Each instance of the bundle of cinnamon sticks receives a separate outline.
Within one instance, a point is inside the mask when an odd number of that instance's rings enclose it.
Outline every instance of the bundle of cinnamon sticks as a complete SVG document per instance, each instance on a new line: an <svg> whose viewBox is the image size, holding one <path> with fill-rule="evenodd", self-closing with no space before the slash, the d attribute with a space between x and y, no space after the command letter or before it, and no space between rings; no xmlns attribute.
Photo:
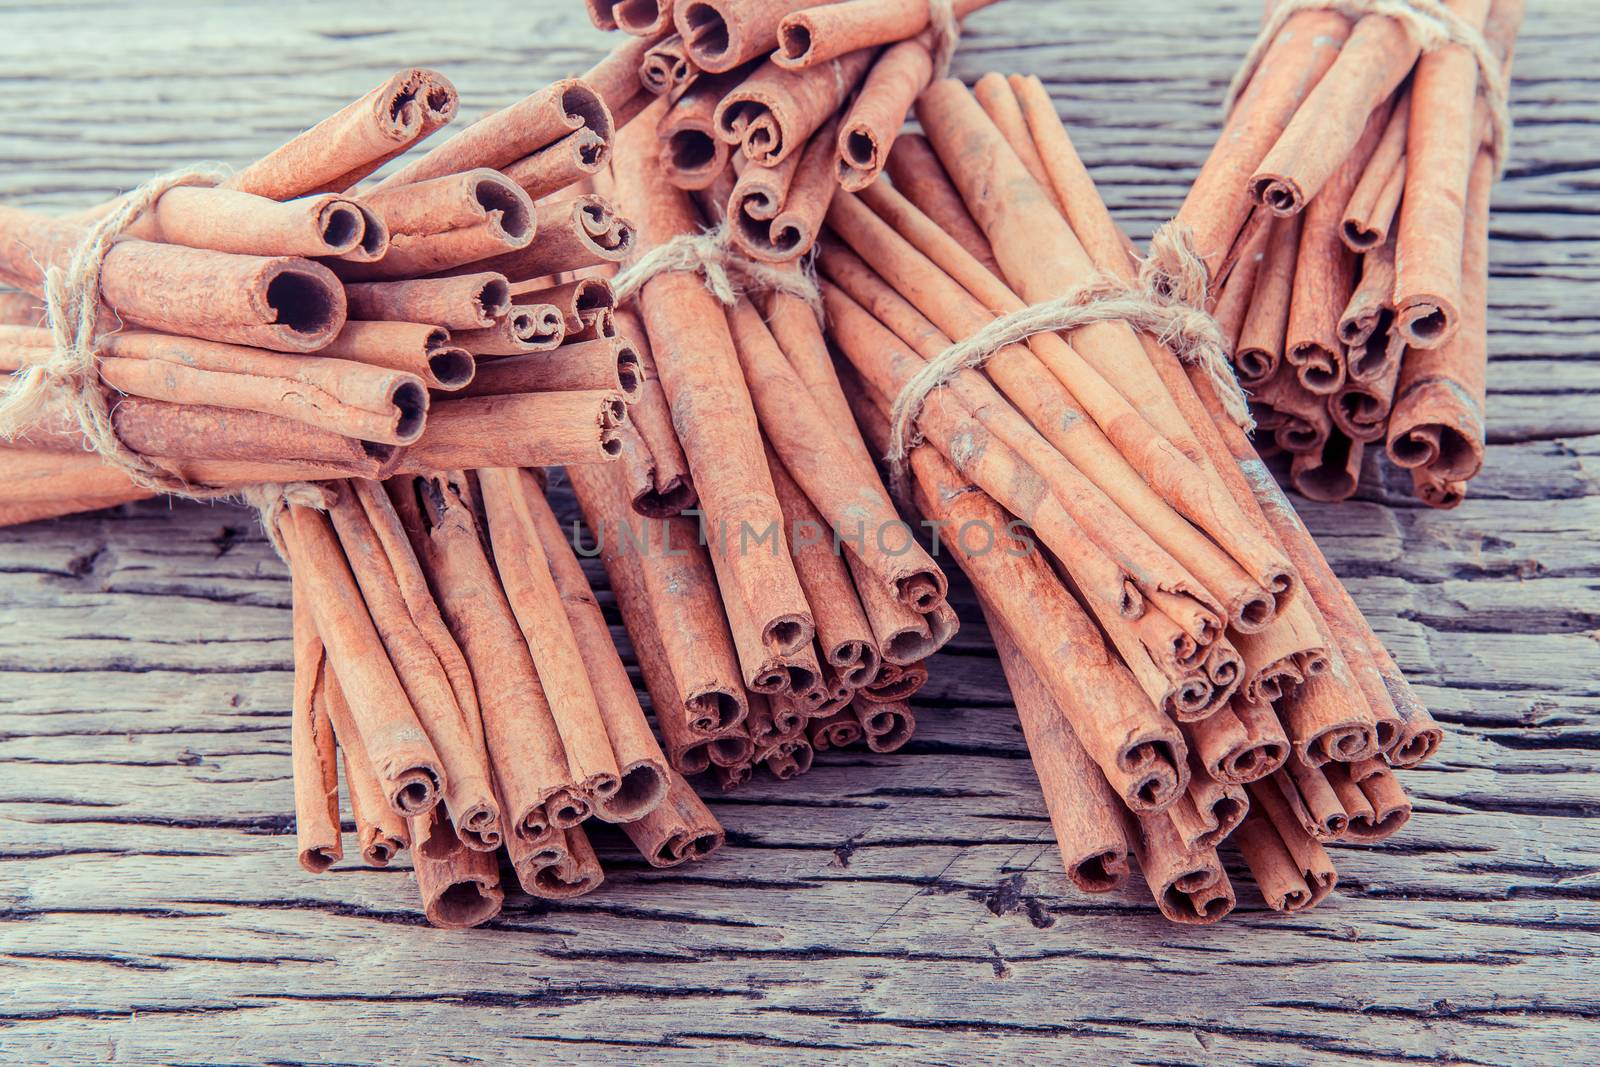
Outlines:
<svg viewBox="0 0 1600 1067"><path fill-rule="evenodd" d="M585 575L533 471L498 468L322 483L327 510L291 505L277 522L293 578L295 683L291 736L299 859L308 872L322 872L342 857L339 763L363 862L381 868L407 846L428 921L446 927L478 926L499 912L504 896L499 852L504 849L518 886L534 897L561 899L591 892L604 876L583 825L589 819L619 825L649 864L660 868L703 859L721 846L725 833L657 744Z"/></svg>
<svg viewBox="0 0 1600 1067"><path fill-rule="evenodd" d="M915 96L947 66L962 19L997 0L845 0L820 4L812 0L649 0L645 3L586 0L596 27L626 31L636 39L617 50L619 79L632 73L632 99L612 106L620 124L659 97L663 102L647 120L656 133L659 167L666 181L680 189L702 191L717 204L714 221L726 226L726 239L742 254L764 262L788 263L812 249L833 189L860 190L881 173Z"/></svg>
<svg viewBox="0 0 1600 1067"><path fill-rule="evenodd" d="M1064 332L1034 332L949 375L910 412L909 495L976 587L1002 658L1072 881L1085 892L1107 891L1126 879L1133 854L1163 914L1176 922L1211 923L1231 910L1236 896L1216 847L1231 836L1271 908L1292 912L1325 898L1336 877L1323 843L1332 839L1380 840L1404 824L1411 808L1391 771L1429 757L1441 735L1223 406L1204 367L1181 363L1161 339L1110 320ZM1136 263L1037 79L986 75L971 92L957 81L936 81L917 100L925 135L897 180L834 196L819 258L830 333L844 361L819 392L841 385L875 451L894 454L896 400L934 358L1003 317L1104 277L1132 283Z"/></svg>
<svg viewBox="0 0 1600 1067"><path fill-rule="evenodd" d="M589 82L603 83L605 70L548 86L423 150L421 142L447 125L458 107L455 88L437 71L409 68L252 164L210 185L177 184L142 204L127 197L66 219L0 207L0 280L19 291L0 293L0 403L10 399L3 455L10 475L0 487L0 523L20 522L137 499L167 487L216 494L260 484L490 466L536 466L613 460L637 381L638 361L611 326L611 290L603 279L567 280L570 271L628 255L633 227L583 184L608 156L615 126L606 101ZM92 324L82 338L94 362L60 368L71 313L46 329L44 292L48 283L66 291ZM86 422L73 395L86 386L102 394L102 414ZM375 182L368 176L408 152L399 169ZM93 228L109 218L118 225L98 239ZM122 462L105 461L106 434Z"/></svg>
<svg viewBox="0 0 1600 1067"><path fill-rule="evenodd" d="M1315 500L1344 500L1356 491L1366 446L1380 444L1390 462L1410 472L1415 494L1434 507L1455 507L1483 463L1487 348L1486 292L1489 197L1506 141L1487 76L1465 42L1424 50L1415 28L1386 13L1353 18L1333 9L1292 12L1265 46L1177 219L1193 233L1197 251L1211 269L1216 316L1233 346L1235 367L1252 397L1262 441L1290 454L1294 488ZM1450 0L1445 6L1481 40L1499 87L1507 80L1525 0Z"/></svg>

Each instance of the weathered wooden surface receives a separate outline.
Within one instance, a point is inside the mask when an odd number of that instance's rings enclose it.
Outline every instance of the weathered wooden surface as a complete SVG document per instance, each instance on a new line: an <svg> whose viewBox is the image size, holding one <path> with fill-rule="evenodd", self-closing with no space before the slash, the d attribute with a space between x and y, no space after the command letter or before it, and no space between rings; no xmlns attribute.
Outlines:
<svg viewBox="0 0 1600 1067"><path fill-rule="evenodd" d="M161 504L0 532L0 1062L497 1062L526 1059L838 1062L871 1051L893 1062L971 1062L989 1057L1141 1063L1386 1061L1593 1062L1600 1002L1593 978L1600 949L1600 555L1597 551L1600 363L1591 293L1600 273L1599 151L1590 0L1536 3L1518 52L1516 157L1495 198L1490 466L1458 513L1418 508L1398 479L1339 509L1306 509L1329 554L1451 734L1440 759L1405 778L1418 816L1387 846L1337 849L1338 897L1293 922L1269 915L1243 877L1239 912L1199 932L1165 925L1141 890L1089 899L1067 889L1002 678L973 611L957 648L938 658L913 746L895 757L822 758L812 775L786 785L763 781L716 805L731 845L716 861L687 872L653 872L606 838L604 889L560 908L515 897L492 927L461 935L423 927L407 870L367 871L348 861L319 878L294 863L286 711L291 686L285 573L243 509ZM200 2L40 4L0 11L0 198L62 209L84 206L159 169L205 157L241 163L406 64L438 65L459 84L470 116L586 64L600 40L578 21L576 1L260 3L215 10ZM1174 209L1214 133L1214 103L1250 32L1258 1L1008 2L974 19L956 71L1033 70L1046 78L1113 207L1140 237Z"/></svg>

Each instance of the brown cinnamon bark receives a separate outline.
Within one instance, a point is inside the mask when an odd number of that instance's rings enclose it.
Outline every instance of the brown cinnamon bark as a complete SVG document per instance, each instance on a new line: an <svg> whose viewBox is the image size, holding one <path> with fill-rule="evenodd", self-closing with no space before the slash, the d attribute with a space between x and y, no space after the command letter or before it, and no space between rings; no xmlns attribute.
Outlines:
<svg viewBox="0 0 1600 1067"><path fill-rule="evenodd" d="M994 275L999 276L1000 270L986 237L973 219L938 157L925 137L919 133L907 133L897 138L889 153L886 169L896 189L928 216Z"/></svg>
<svg viewBox="0 0 1600 1067"><path fill-rule="evenodd" d="M580 826L566 829L550 827L536 840L513 839L508 842L507 849L520 886L529 895L544 899L569 899L592 892L604 881L604 874L587 836Z"/></svg>
<svg viewBox="0 0 1600 1067"><path fill-rule="evenodd" d="M128 237L237 254L287 256L342 256L362 248L367 223L360 205L348 199L331 195L300 198L284 203L232 189L180 186L167 191L123 232ZM386 234L374 234L374 251L381 255L386 248Z"/></svg>
<svg viewBox="0 0 1600 1067"><path fill-rule="evenodd" d="M597 93L579 80L569 79L552 84L468 126L378 184L380 190L483 167L502 168L576 131L587 128L608 142L613 132L611 115Z"/></svg>
<svg viewBox="0 0 1600 1067"><path fill-rule="evenodd" d="M675 28L683 39L689 56L701 70L715 73L729 70L753 58L772 51L778 41L778 25L785 15L815 4L817 0L769 0L758 4L742 3L737 0L685 0L675 4L672 15Z"/></svg>
<svg viewBox="0 0 1600 1067"><path fill-rule="evenodd" d="M1233 703L1202 720L1184 724L1184 732L1193 752L1208 775L1219 782L1240 785L1266 777L1282 766L1291 753L1290 744L1270 705L1254 703L1237 695Z"/></svg>
<svg viewBox="0 0 1600 1067"><path fill-rule="evenodd" d="M1406 142L1410 111L1410 88L1402 88L1396 95L1396 101L1379 142L1344 207L1341 229L1341 237L1353 252L1367 252L1385 243L1396 214L1403 188L1406 163Z"/></svg>
<svg viewBox="0 0 1600 1067"><path fill-rule="evenodd" d="M1190 850L1214 849L1235 830L1248 811L1248 798L1243 786L1218 782L1207 775L1202 768L1193 765L1187 793L1168 809L1167 814L1183 845Z"/></svg>
<svg viewBox="0 0 1600 1067"><path fill-rule="evenodd" d="M1328 71L1305 96L1291 119L1247 183L1252 198L1280 216L1303 211L1325 189L1346 158L1354 155L1372 116L1413 68L1421 47L1400 20L1374 13L1358 20ZM1354 177L1329 208L1337 218L1354 185ZM1380 133L1386 114L1377 123Z"/></svg>
<svg viewBox="0 0 1600 1067"><path fill-rule="evenodd" d="M867 685L858 690L856 695L867 701L889 702L907 699L916 692L928 681L929 673L926 664L921 662L902 665L885 661L875 678Z"/></svg>
<svg viewBox="0 0 1600 1067"><path fill-rule="evenodd" d="M595 340L571 343L540 353L530 353L481 364L473 382L459 394L466 397L544 392L582 391L602 391L619 394L627 401L634 401L642 391L643 373L638 353L629 341L619 338L600 338Z"/></svg>
<svg viewBox="0 0 1600 1067"><path fill-rule="evenodd" d="M607 262L620 262L632 251L635 235L632 224L617 214L603 198L590 194L580 194L569 198L540 201L537 206L537 237L524 248L472 262L463 267L451 268L450 273L491 271L501 273L514 281L543 277Z"/></svg>
<svg viewBox="0 0 1600 1067"><path fill-rule="evenodd" d="M451 334L445 328L417 322L378 321L352 321L347 322L319 355L403 371L422 379L430 388L453 390L463 387L472 379L475 367L471 354L452 342Z"/></svg>
<svg viewBox="0 0 1600 1067"><path fill-rule="evenodd" d="M680 774L672 771L665 798L659 806L640 819L624 824L623 828L645 859L654 867L670 867L703 860L722 847L726 835L720 824Z"/></svg>
<svg viewBox="0 0 1600 1067"><path fill-rule="evenodd" d="M414 279L386 282L346 283L349 319L426 323L452 330L486 328L508 311L511 303L509 285L503 276L486 273L438 279Z"/></svg>
<svg viewBox="0 0 1600 1067"><path fill-rule="evenodd" d="M493 792L475 689L464 657L447 630L427 586L426 579L392 505L375 482L353 481L336 488L329 516L391 663L418 719L438 753L446 783L442 799L455 827L469 847L492 851L501 841L499 806Z"/></svg>
<svg viewBox="0 0 1600 1067"><path fill-rule="evenodd" d="M310 873L322 873L343 856L338 799L338 777L333 729L318 693L327 679L324 649L303 594L293 597L294 694L291 715L291 748L294 785L297 849L300 865Z"/></svg>
<svg viewBox="0 0 1600 1067"><path fill-rule="evenodd" d="M307 603L327 653L328 661L347 697L354 722L389 805L400 814L410 816L429 810L449 786L438 754L421 725L387 655L327 517L298 505L289 508L278 523L293 572L300 576Z"/></svg>
<svg viewBox="0 0 1600 1067"><path fill-rule="evenodd" d="M166 332L291 352L312 352L324 347L345 323L346 304L343 290L333 272L319 263L297 257L241 255L130 239L119 241L104 258L100 282L102 302L127 322ZM40 297L47 266L65 267L85 229L81 225L40 216L14 208L0 207L0 280Z"/></svg>
<svg viewBox="0 0 1600 1067"><path fill-rule="evenodd" d="M599 95L612 117L614 127L619 128L637 116L654 99L641 82L641 66L652 43L669 26L670 16L658 8L657 25L648 32L620 43L580 76L580 80ZM602 153L596 164L604 164L607 153ZM583 130L578 132L593 135L593 131Z"/></svg>
<svg viewBox="0 0 1600 1067"><path fill-rule="evenodd" d="M1324 396L1336 392L1345 380L1345 353L1337 330L1356 276L1356 259L1341 237L1340 222L1343 206L1378 142L1391 107L1386 101L1373 111L1348 157L1335 168L1306 210L1294 275L1293 291L1285 341L1285 356L1296 368L1301 383L1314 394Z"/></svg>
<svg viewBox="0 0 1600 1067"><path fill-rule="evenodd" d="M459 102L454 86L439 72L420 67L402 70L370 92L226 180L225 187L278 200L319 192L343 192L453 119Z"/></svg>
<svg viewBox="0 0 1600 1067"><path fill-rule="evenodd" d="M323 706L321 713L331 724L333 733L339 737L352 818L355 824L362 859L369 866L381 868L387 866L394 856L411 845L408 821L388 805L336 677L329 674L322 678L317 698Z"/></svg>
<svg viewBox="0 0 1600 1067"><path fill-rule="evenodd" d="M694 505L697 499L684 452L671 421L671 415L643 326L631 309L618 312L619 335L627 340L639 357L640 390L629 410L629 419L649 451L652 462L652 492L642 500L636 499L635 508L647 516L660 518L680 513Z"/></svg>
<svg viewBox="0 0 1600 1067"><path fill-rule="evenodd" d="M1274 227L1270 224L1253 228L1247 241L1238 251L1237 260L1216 297L1212 314L1228 344L1236 373L1243 377L1237 354L1242 340L1242 330L1265 263L1267 244Z"/></svg>
<svg viewBox="0 0 1600 1067"><path fill-rule="evenodd" d="M671 22L675 0L584 0L588 13L595 26L603 30L621 29L630 34L645 37L653 37L665 31Z"/></svg>
<svg viewBox="0 0 1600 1067"><path fill-rule="evenodd" d="M1262 814L1251 811L1234 833L1234 840L1268 907L1276 911L1291 913L1303 910L1313 904L1314 891L1307 882L1294 855L1289 850L1270 819Z"/></svg>
<svg viewBox="0 0 1600 1067"><path fill-rule="evenodd" d="M932 36L926 33L886 48L867 73L862 88L841 121L835 137L835 179L846 191L859 191L871 183L887 164L892 147L917 94L927 85L933 73ZM774 61L783 64L784 52L774 55Z"/></svg>
<svg viewBox="0 0 1600 1067"><path fill-rule="evenodd" d="M806 725L807 734L815 752L825 751L830 748L842 749L860 742L865 735L853 711L847 707L826 717L809 720Z"/></svg>
<svg viewBox="0 0 1600 1067"><path fill-rule="evenodd" d="M412 861L427 920L433 925L444 928L467 928L487 922L499 913L504 896L500 883L499 866L494 854L467 848L459 839L443 810L436 808L410 820L412 842Z"/></svg>
<svg viewBox="0 0 1600 1067"><path fill-rule="evenodd" d="M564 828L578 824L591 811L563 749L561 737L529 651L486 555L483 539L475 519L465 476L458 472L394 478L384 484L426 574L442 615L470 665L476 683L487 751L502 805L502 829L525 838L536 838L551 824Z"/></svg>
<svg viewBox="0 0 1600 1067"><path fill-rule="evenodd" d="M830 120L813 134L802 151L793 153L775 167L744 165L726 210L735 243L750 256L769 262L788 262L809 251L821 230L824 216L837 184L834 174L833 156L838 120Z"/></svg>
<svg viewBox="0 0 1600 1067"><path fill-rule="evenodd" d="M1442 482L1463 482L1475 476L1482 467L1485 445L1484 410L1488 353L1487 310L1489 196L1494 173L1492 155L1483 148L1474 163L1467 191L1466 233L1461 271L1462 285L1457 330L1438 347L1409 348L1400 369L1387 430L1387 456L1399 466L1410 469L1425 468L1431 479Z"/></svg>
<svg viewBox="0 0 1600 1067"><path fill-rule="evenodd" d="M1291 467L1291 480L1296 490L1309 499L1327 502L1341 501L1353 496L1359 482L1364 446L1362 441L1354 440L1335 427L1319 452L1295 454Z"/></svg>
<svg viewBox="0 0 1600 1067"><path fill-rule="evenodd" d="M1374 759L1350 764L1333 764L1326 769L1327 778L1349 817L1344 833L1346 839L1369 843L1381 841L1396 833L1410 818L1412 807L1410 800L1389 769L1382 761Z"/></svg>
<svg viewBox="0 0 1600 1067"><path fill-rule="evenodd" d="M1286 219L1274 219L1264 230L1263 258L1238 335L1234 351L1234 364L1243 386L1256 391L1272 378L1283 362L1297 260L1304 218L1297 215ZM1236 280L1230 274L1229 284L1230 292Z"/></svg>
<svg viewBox="0 0 1600 1067"><path fill-rule="evenodd" d="M1332 429L1332 421L1323 398L1310 392L1301 384L1294 368L1285 359L1271 376L1257 387L1251 400L1259 409L1270 410L1274 415L1273 439L1279 448L1292 453L1305 453L1321 450Z"/></svg>
<svg viewBox="0 0 1600 1067"><path fill-rule="evenodd" d="M504 176L517 184L529 197L537 201L592 176L604 167L610 155L609 143L592 129L582 128L501 169ZM641 109L649 100L641 94L634 97ZM627 121L618 113L613 113L617 122Z"/></svg>
<svg viewBox="0 0 1600 1067"><path fill-rule="evenodd" d="M391 233L389 251L377 262L340 265L343 277L358 280L382 280L430 274L524 249L533 241L537 232L533 201L521 187L494 169L480 168L390 187L368 194L366 204L381 214Z"/></svg>
<svg viewBox="0 0 1600 1067"><path fill-rule="evenodd" d="M979 79L973 86L972 95L1017 159L1059 214L1070 222L1064 198L1052 181L1015 92L1007 78L996 72L990 72ZM1080 239L1090 241L1086 233Z"/></svg>
<svg viewBox="0 0 1600 1067"><path fill-rule="evenodd" d="M639 80L648 92L675 101L700 75L700 70L688 57L686 46L681 34L674 32L653 43L644 54L638 70Z"/></svg>
<svg viewBox="0 0 1600 1067"><path fill-rule="evenodd" d="M1297 13L1287 20L1244 89L1174 220L1180 230L1188 230L1196 251L1209 270L1213 285L1225 280L1221 268L1251 212L1252 200L1245 192L1246 183L1295 115L1298 107L1334 63L1352 28L1348 18L1333 11L1310 10Z"/></svg>
<svg viewBox="0 0 1600 1067"><path fill-rule="evenodd" d="M717 134L714 113L723 96L739 83L743 72L736 71L723 75L699 77L679 95L670 99L666 105L654 105L645 116L646 123L660 112L654 123L659 142L658 163L664 179L677 188L688 190L706 189L728 169L732 147Z"/></svg>
<svg viewBox="0 0 1600 1067"><path fill-rule="evenodd" d="M1466 206L1475 158L1479 155L1483 129L1475 118L1479 72L1475 58L1464 46L1448 44L1423 56L1416 65L1407 137L1405 187L1397 222L1396 329L1412 350L1437 348L1456 334L1463 312L1471 306L1462 290L1464 246L1469 217ZM1497 7L1495 20L1485 25L1491 0L1446 0L1446 6L1471 26L1483 28L1491 53L1506 57L1521 21L1521 0L1508 0Z"/></svg>
<svg viewBox="0 0 1600 1067"><path fill-rule="evenodd" d="M930 5L924 0L841 0L837 2L812 5L784 17L779 24L774 62L788 69L805 69L856 50L911 38L930 27ZM950 6L953 17L959 20L997 0L956 0Z"/></svg>
<svg viewBox="0 0 1600 1067"><path fill-rule="evenodd" d="M1329 857L1322 845L1309 834L1295 817L1273 781L1264 781L1250 785L1249 792L1253 814L1258 813L1267 819L1287 852L1307 889L1308 897L1301 906L1312 907L1327 897L1337 884L1337 874Z"/></svg>
<svg viewBox="0 0 1600 1067"><path fill-rule="evenodd" d="M801 147L837 111L863 77L875 54L873 49L862 49L822 65L801 71L786 71L768 60L723 97L714 112L714 124L719 137L731 145L740 145L749 161L764 166L775 166Z"/></svg>
<svg viewBox="0 0 1600 1067"><path fill-rule="evenodd" d="M915 716L909 705L904 700L886 701L857 698L851 702L850 707L860 723L869 749L874 752L885 753L896 751L909 741L915 729Z"/></svg>
<svg viewBox="0 0 1600 1067"><path fill-rule="evenodd" d="M1349 381L1370 388L1383 405L1383 414L1376 419L1360 420L1376 422L1381 431L1405 346L1398 334L1393 331L1394 308L1393 301L1395 244L1389 239L1363 255L1359 281L1339 321L1339 339L1347 348L1347 374ZM1337 406L1333 416L1340 418Z"/></svg>
<svg viewBox="0 0 1600 1067"><path fill-rule="evenodd" d="M1138 816L1130 834L1142 873L1164 917L1171 921L1188 925L1209 924L1222 918L1231 908L1232 896L1217 897L1206 892L1227 877L1214 849L1189 849L1185 847L1171 819L1162 813Z"/></svg>
<svg viewBox="0 0 1600 1067"><path fill-rule="evenodd" d="M562 344L566 331L565 316L555 305L518 302L500 319L487 328L459 331L452 336L453 342L477 357L506 356L548 351Z"/></svg>
<svg viewBox="0 0 1600 1067"><path fill-rule="evenodd" d="M1308 834L1319 840L1332 840L1342 836L1347 826L1349 817L1328 778L1319 767L1311 766L1298 758L1286 763L1284 769L1273 776L1271 783L1276 786L1289 810Z"/></svg>
<svg viewBox="0 0 1600 1067"><path fill-rule="evenodd" d="M711 551L730 578L722 587L723 597L749 614L762 641L785 653L810 643L815 631L786 546L779 539L774 552L730 552L729 540L748 530L758 534L782 523L782 515L764 459L756 417L722 309L697 274L665 271L646 282L641 293L644 322L679 438L689 462L707 524ZM645 145L650 130L631 126L619 134L619 152L638 163L614 175L619 199L638 221L641 247L649 248L698 229L685 195L666 184Z"/></svg>
<svg viewBox="0 0 1600 1067"><path fill-rule="evenodd" d="M626 417L625 398L619 393L597 390L464 398L434 402L424 434L401 455L393 468L402 473L424 473L437 470L487 466L524 467L601 463L615 459L621 449L614 430Z"/></svg>

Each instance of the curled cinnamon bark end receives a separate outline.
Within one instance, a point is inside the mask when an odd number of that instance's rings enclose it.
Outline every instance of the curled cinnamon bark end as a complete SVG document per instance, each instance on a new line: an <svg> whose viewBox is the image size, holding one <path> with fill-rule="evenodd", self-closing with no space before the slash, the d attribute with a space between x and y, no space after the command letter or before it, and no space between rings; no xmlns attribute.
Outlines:
<svg viewBox="0 0 1600 1067"><path fill-rule="evenodd" d="M492 853L466 848L441 808L436 808L410 821L413 844L412 860L427 919L431 924L444 928L467 928L480 925L495 917L501 909L504 897L500 882L498 861Z"/></svg>

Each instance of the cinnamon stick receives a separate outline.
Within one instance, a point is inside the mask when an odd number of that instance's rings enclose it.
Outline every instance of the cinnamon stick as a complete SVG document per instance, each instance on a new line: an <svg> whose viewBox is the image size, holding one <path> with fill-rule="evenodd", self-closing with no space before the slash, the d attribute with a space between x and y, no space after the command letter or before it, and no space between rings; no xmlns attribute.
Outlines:
<svg viewBox="0 0 1600 1067"><path fill-rule="evenodd" d="M623 829L650 865L656 867L670 867L703 860L722 847L725 840L724 830L693 789L678 772L669 772L669 782L663 803L640 819L623 824Z"/></svg>
<svg viewBox="0 0 1600 1067"><path fill-rule="evenodd" d="M821 66L799 71L785 70L768 60L723 97L715 109L714 122L718 136L731 145L739 145L750 162L764 166L775 166L801 147L834 114L863 77L874 56L873 48L855 51ZM781 2L762 6L772 10L782 8ZM698 0L687 8L694 11L704 0Z"/></svg>
<svg viewBox="0 0 1600 1067"><path fill-rule="evenodd" d="M450 333L445 328L417 322L351 320L321 351L322 356L404 371L421 379L432 389L459 390L472 379L476 367L471 354L453 342Z"/></svg>
<svg viewBox="0 0 1600 1067"><path fill-rule="evenodd" d="M370 867L385 868L397 853L410 846L408 820L396 813L385 801L381 786L363 745L336 677L329 675L324 678L319 696L325 706L324 714L331 723L335 734L341 737L340 745L351 810L363 861Z"/></svg>
<svg viewBox="0 0 1600 1067"><path fill-rule="evenodd" d="M509 285L503 276L486 272L447 278L410 279L386 282L352 282L345 285L349 319L426 323L451 330L489 327L509 310L511 299Z"/></svg>
<svg viewBox="0 0 1600 1067"><path fill-rule="evenodd" d="M300 865L310 873L321 873L343 857L338 802L338 780L334 733L319 693L326 679L326 662L321 641L303 595L293 597L294 692L290 724L295 803L297 849Z"/></svg>
<svg viewBox="0 0 1600 1067"><path fill-rule="evenodd" d="M493 854L468 848L460 841L443 810L436 808L410 820L413 865L426 916L430 924L445 928L469 928L487 922L499 913L504 897L500 884L499 867Z"/></svg>

